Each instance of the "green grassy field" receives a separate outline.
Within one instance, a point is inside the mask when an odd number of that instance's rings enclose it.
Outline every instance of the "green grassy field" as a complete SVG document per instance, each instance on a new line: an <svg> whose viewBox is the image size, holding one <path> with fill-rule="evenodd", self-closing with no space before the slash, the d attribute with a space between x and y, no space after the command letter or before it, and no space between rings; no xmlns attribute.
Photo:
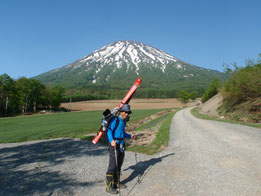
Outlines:
<svg viewBox="0 0 261 196"><path fill-rule="evenodd" d="M87 112L77 112L63 113L49 114L17 117L5 118L0 119L0 143L20 142L34 140L54 138L65 137L76 137L80 138L85 134L93 133L97 132L100 126L102 115L102 111L91 111ZM158 112L165 109L152 109L150 110L133 110L130 122L134 122Z"/></svg>

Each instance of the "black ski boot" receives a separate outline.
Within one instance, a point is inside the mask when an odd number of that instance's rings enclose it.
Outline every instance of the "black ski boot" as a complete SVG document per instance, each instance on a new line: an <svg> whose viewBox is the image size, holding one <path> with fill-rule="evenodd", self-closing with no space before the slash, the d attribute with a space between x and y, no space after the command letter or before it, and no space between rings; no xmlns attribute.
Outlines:
<svg viewBox="0 0 261 196"><path fill-rule="evenodd" d="M118 192L113 186L113 175L106 175L106 191L109 193L113 194L117 194Z"/></svg>
<svg viewBox="0 0 261 196"><path fill-rule="evenodd" d="M118 177L120 176L120 172L117 173L116 171L114 174L114 179L113 188L116 189L120 188L121 189L125 189L128 187L124 184L119 183L119 181Z"/></svg>

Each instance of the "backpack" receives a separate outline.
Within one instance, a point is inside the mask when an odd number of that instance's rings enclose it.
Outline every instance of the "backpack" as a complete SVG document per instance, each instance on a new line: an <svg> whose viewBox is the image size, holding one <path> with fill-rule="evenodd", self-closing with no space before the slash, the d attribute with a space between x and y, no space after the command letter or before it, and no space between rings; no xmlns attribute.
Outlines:
<svg viewBox="0 0 261 196"><path fill-rule="evenodd" d="M106 133L103 133L102 137L101 135L101 140L104 142L108 142L109 141L107 133L108 132L108 128L109 128L110 124L113 120L114 119L116 118L116 124L113 130L112 129L113 136L115 132L115 131L118 127L119 123L119 119L118 116L113 116L115 117L111 119L108 125L108 127L105 132Z"/></svg>

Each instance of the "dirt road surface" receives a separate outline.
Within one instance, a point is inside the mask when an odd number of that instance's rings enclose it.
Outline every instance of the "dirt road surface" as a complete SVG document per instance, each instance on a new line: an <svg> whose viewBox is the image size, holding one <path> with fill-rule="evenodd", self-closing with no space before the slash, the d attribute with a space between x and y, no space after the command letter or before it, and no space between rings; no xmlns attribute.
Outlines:
<svg viewBox="0 0 261 196"><path fill-rule="evenodd" d="M169 146L161 153L151 156L138 154L138 165L133 152L126 152L125 159L122 170L122 181L128 185L127 189L121 191L121 195L144 196L150 195L157 196L199 196L203 195L228 196L261 196L261 129L226 123L197 119L191 115L189 109L178 111L174 117L171 125ZM89 141L61 138L62 139L45 140L11 144L0 144L0 195L82 195L99 196L110 195L105 192L105 175L108 164L108 156L107 145L94 145Z"/></svg>
<svg viewBox="0 0 261 196"><path fill-rule="evenodd" d="M156 156L159 157L165 157L156 165L151 168L151 169L132 195L189 195L193 196L200 195L245 196L252 195L261 196L261 129L238 125L220 122L197 119L190 112L188 108L177 113L173 120L170 132L171 136L169 146L166 150Z"/></svg>

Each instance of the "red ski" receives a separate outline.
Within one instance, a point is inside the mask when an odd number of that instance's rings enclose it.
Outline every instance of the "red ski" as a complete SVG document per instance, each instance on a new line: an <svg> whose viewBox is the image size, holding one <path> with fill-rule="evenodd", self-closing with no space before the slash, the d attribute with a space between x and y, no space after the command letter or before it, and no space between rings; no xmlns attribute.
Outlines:
<svg viewBox="0 0 261 196"><path fill-rule="evenodd" d="M141 79L139 78L137 78L135 82L130 89L121 102L118 108L119 108L119 110L121 109L124 104L128 104L133 95L138 87L139 87L141 83ZM102 125L97 135L92 141L95 145L97 143L103 134L106 130L105 126Z"/></svg>

